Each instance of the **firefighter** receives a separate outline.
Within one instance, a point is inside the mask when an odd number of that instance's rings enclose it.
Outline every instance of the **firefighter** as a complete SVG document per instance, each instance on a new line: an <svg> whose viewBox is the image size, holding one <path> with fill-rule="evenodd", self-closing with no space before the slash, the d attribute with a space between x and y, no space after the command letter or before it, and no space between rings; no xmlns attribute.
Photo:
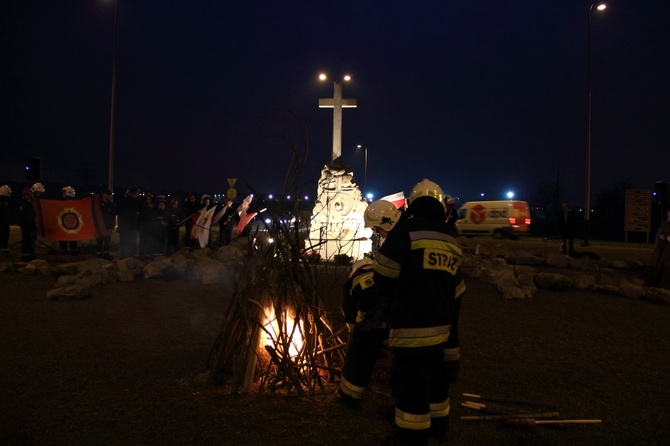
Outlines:
<svg viewBox="0 0 670 446"><path fill-rule="evenodd" d="M447 194L444 200L446 209L446 222L450 230L450 234L456 237L458 233L456 226L456 222L458 219L458 214L456 208L456 204L458 200L458 197L452 197Z"/></svg>
<svg viewBox="0 0 670 446"><path fill-rule="evenodd" d="M224 202L224 206L223 215L219 221L219 246L226 246L231 244L232 238L232 233L233 225L232 221L237 212L233 206L233 202L230 198L226 198Z"/></svg>
<svg viewBox="0 0 670 446"><path fill-rule="evenodd" d="M167 231L168 223L167 221L168 213L166 208L167 204L165 199L161 197L158 199L152 220L150 226L150 255L164 255L165 253L167 241Z"/></svg>
<svg viewBox="0 0 670 446"><path fill-rule="evenodd" d="M139 189L135 186L131 186L126 189L123 197L117 206L119 242L120 259L138 256L138 243L139 215L141 204L139 198Z"/></svg>
<svg viewBox="0 0 670 446"><path fill-rule="evenodd" d="M186 248L193 249L197 244L196 240L191 238L191 235L194 222L193 217L198 211L201 208L196 201L196 197L194 193L189 193L186 198L183 204L183 212L185 228L185 238L184 245Z"/></svg>
<svg viewBox="0 0 670 446"><path fill-rule="evenodd" d="M67 241L59 240L60 252L61 255L67 255L68 253L73 256L78 255L78 246L77 241L73 240ZM70 186L66 186L61 189L62 197L65 200L75 200L75 189Z"/></svg>
<svg viewBox="0 0 670 446"><path fill-rule="evenodd" d="M113 192L109 189L105 189L100 194L100 208L104 224L108 232L106 235L102 235L96 238L96 257L102 259L111 260L113 259L110 253L111 235L116 225L117 209L113 201Z"/></svg>
<svg viewBox="0 0 670 446"><path fill-rule="evenodd" d="M38 182L35 182L31 187L31 189L34 199L37 199L41 197L41 195L45 193L45 188L42 183Z"/></svg>
<svg viewBox="0 0 670 446"><path fill-rule="evenodd" d="M139 209L138 218L138 255L140 259L146 260L151 257L152 251L151 244L152 246L151 235L154 212L156 207L152 192L146 192Z"/></svg>
<svg viewBox="0 0 670 446"><path fill-rule="evenodd" d="M33 204L35 192L30 188L23 188L19 209L19 224L21 231L21 257L22 261L30 261L35 259L35 243L37 235L35 213L35 209Z"/></svg>
<svg viewBox="0 0 670 446"><path fill-rule="evenodd" d="M342 309L350 336L342 373L342 380L336 394L337 400L350 407L356 407L360 405L366 388L369 383L375 364L381 353L384 341L388 338L388 330L385 320L385 308L380 304L376 287L373 280L372 259L364 258L353 264L351 273L345 285ZM378 200L369 205L364 214L365 228L371 228L384 239L400 217L400 213L390 201Z"/></svg>
<svg viewBox="0 0 670 446"><path fill-rule="evenodd" d="M9 255L10 221L10 215L9 211L10 205L11 188L7 185L2 185L0 188L0 251L4 257Z"/></svg>
<svg viewBox="0 0 670 446"><path fill-rule="evenodd" d="M436 436L441 442L445 439L449 421L449 384L454 380L460 357L457 331L460 297L466 288L458 270L462 261L462 251L457 242L451 235L446 220L445 195L437 184L427 179L418 183L412 190L406 215L388 235L373 264L374 280L379 289L380 297L388 305L389 345L392 352L392 383L396 430L387 440L392 444L426 445L430 436Z"/></svg>
<svg viewBox="0 0 670 446"><path fill-rule="evenodd" d="M166 250L165 252L167 256L171 256L175 252L179 250L179 236L180 228L182 223L183 215L180 208L180 204L178 199L172 198L170 202L170 206L166 213L166 225L167 223L166 232Z"/></svg>

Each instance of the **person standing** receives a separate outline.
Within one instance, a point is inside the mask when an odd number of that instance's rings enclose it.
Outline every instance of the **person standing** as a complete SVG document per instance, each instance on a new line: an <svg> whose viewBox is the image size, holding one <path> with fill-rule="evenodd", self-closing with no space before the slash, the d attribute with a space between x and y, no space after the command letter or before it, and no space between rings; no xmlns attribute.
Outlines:
<svg viewBox="0 0 670 446"><path fill-rule="evenodd" d="M446 221L450 231L450 235L456 236L458 235L458 231L456 227L456 222L458 219L458 215L456 207L456 204L458 200L458 197L452 197L448 194L445 198L446 214Z"/></svg>
<svg viewBox="0 0 670 446"><path fill-rule="evenodd" d="M170 202L170 206L166 212L166 248L165 252L166 256L170 256L175 252L179 250L179 233L182 222L182 212L181 212L178 199L172 198Z"/></svg>
<svg viewBox="0 0 670 446"><path fill-rule="evenodd" d="M223 215L219 221L219 246L226 246L230 244L232 240L232 232L233 226L232 221L234 214L235 216L236 211L233 207L233 201L229 198L225 198L224 204Z"/></svg>
<svg viewBox="0 0 670 446"><path fill-rule="evenodd" d="M140 203L138 198L139 194L139 188L132 186L126 190L123 198L118 206L118 230L120 238L120 258L133 257L137 255L138 247L138 218L140 207Z"/></svg>
<svg viewBox="0 0 670 446"><path fill-rule="evenodd" d="M148 192L144 195L144 199L139 211L138 218L138 231L139 235L138 250L139 259L145 259L150 255L151 235L152 225L155 212L155 206L152 192Z"/></svg>
<svg viewBox="0 0 670 446"><path fill-rule="evenodd" d="M10 219L10 211L9 213L10 204L11 188L7 185L2 185L0 188L0 252L4 257L9 255Z"/></svg>
<svg viewBox="0 0 670 446"><path fill-rule="evenodd" d="M96 239L96 257L109 260L113 259L110 254L111 234L115 228L117 211L112 198L112 191L106 188L100 195L100 206L103 222L108 232L106 236L101 236Z"/></svg>
<svg viewBox="0 0 670 446"><path fill-rule="evenodd" d="M374 260L366 257L354 263L349 278L345 284L342 310L350 335L342 372L341 382L335 395L338 401L350 407L359 406L369 383L377 360L382 352L383 344L388 337L388 327L385 320L387 310L380 302L377 288L374 283L372 266ZM364 214L364 223L366 228L372 228L384 240L402 215L392 202L384 200L377 200L367 207Z"/></svg>
<svg viewBox="0 0 670 446"><path fill-rule="evenodd" d="M668 210L666 219L661 225L657 231L655 239L655 246L650 264L651 268L651 276L647 281L648 286L670 289L670 210Z"/></svg>
<svg viewBox="0 0 670 446"><path fill-rule="evenodd" d="M462 251L446 223L445 195L436 183L426 179L414 186L409 197L409 208L382 244L373 265L374 281L379 288L381 299L388 304L389 346L392 352L392 388L395 407L395 431L387 440L396 444L426 445L431 435L443 441L448 430L450 409L449 386L454 381L460 358L457 330L460 307L460 296L466 291L459 270L463 257Z"/></svg>
<svg viewBox="0 0 670 446"><path fill-rule="evenodd" d="M194 222L193 217L199 210L201 208L196 201L196 195L190 192L187 196L183 205L183 212L185 227L185 239L184 246L190 249L194 248L197 243L194 239L191 239L191 234Z"/></svg>
<svg viewBox="0 0 670 446"><path fill-rule="evenodd" d="M207 242L205 246L208 246L210 241L211 235L211 224L202 225L196 229L197 228L193 227L197 225L201 215L205 212L211 209L217 205L212 204L212 200L210 194L202 194L199 209L200 212L194 215L193 222L192 231L195 233L200 232L200 234L205 233L199 231L206 231L206 240ZM193 247L199 249L201 241L196 239L196 236L192 240L194 244ZM188 235L191 237L191 234Z"/></svg>
<svg viewBox="0 0 670 446"><path fill-rule="evenodd" d="M69 254L73 256L78 254L78 245L76 240L65 241L61 240L60 242L59 240L60 252L61 255L65 255ZM70 186L66 186L61 189L62 197L65 200L75 200L75 189Z"/></svg>
<svg viewBox="0 0 670 446"><path fill-rule="evenodd" d="M562 204L561 209L558 215L557 221L562 242L560 249L561 254L573 255L574 251L574 238L575 216L573 212L570 208L567 201Z"/></svg>
<svg viewBox="0 0 670 446"><path fill-rule="evenodd" d="M38 199L42 196L41 195L45 193L45 188L42 183L38 182L36 182L31 186L31 190L33 194L33 198L34 200Z"/></svg>
<svg viewBox="0 0 670 446"><path fill-rule="evenodd" d="M19 209L19 223L21 230L21 261L30 261L35 259L36 223L34 203L34 194L30 188L25 188L22 192L21 203Z"/></svg>
<svg viewBox="0 0 670 446"><path fill-rule="evenodd" d="M166 201L162 197L157 200L156 206L149 222L149 229L148 227L149 237L148 252L149 256L164 255L165 251L167 236L167 218Z"/></svg>

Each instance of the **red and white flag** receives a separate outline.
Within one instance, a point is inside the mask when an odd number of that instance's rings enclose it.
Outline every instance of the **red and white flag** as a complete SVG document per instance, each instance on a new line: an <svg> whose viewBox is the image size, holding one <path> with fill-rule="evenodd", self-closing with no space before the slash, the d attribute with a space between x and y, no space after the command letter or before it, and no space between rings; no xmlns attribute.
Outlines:
<svg viewBox="0 0 670 446"><path fill-rule="evenodd" d="M406 203L405 202L404 192L399 192L394 194L383 197L379 200L384 200L388 201L392 203L396 206L397 209L400 209L404 207Z"/></svg>
<svg viewBox="0 0 670 446"><path fill-rule="evenodd" d="M68 241L92 240L109 234L104 224L98 196L74 200L58 200L36 199L34 203L37 234L51 240Z"/></svg>
<svg viewBox="0 0 670 446"><path fill-rule="evenodd" d="M198 240L200 248L205 248L209 243L210 229L213 215L216 208L215 206L207 210L204 206L198 213L199 214L191 230L191 238L197 240Z"/></svg>
<svg viewBox="0 0 670 446"><path fill-rule="evenodd" d="M250 214L246 214L253 198L253 193L244 199L237 209L239 217L239 221L237 227L237 235L240 236L244 228L258 212L253 212Z"/></svg>
<svg viewBox="0 0 670 446"><path fill-rule="evenodd" d="M253 213L246 214L240 217L237 228L237 235L239 236L247 225L257 214L257 212L251 212Z"/></svg>

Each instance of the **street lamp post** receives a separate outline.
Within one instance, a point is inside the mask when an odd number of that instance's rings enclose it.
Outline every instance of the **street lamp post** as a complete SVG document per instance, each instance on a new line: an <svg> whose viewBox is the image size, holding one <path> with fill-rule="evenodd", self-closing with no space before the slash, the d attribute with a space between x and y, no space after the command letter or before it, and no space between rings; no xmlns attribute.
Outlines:
<svg viewBox="0 0 670 446"><path fill-rule="evenodd" d="M589 7L588 20L587 49L587 89L588 99L587 122L587 142L586 165L585 196L584 223L584 239L583 246L590 246L589 239L590 211L591 181L591 114L592 110L591 65L591 20L594 7L599 11L606 9L606 4L602 3L597 5L592 3Z"/></svg>
<svg viewBox="0 0 670 446"><path fill-rule="evenodd" d="M114 145L115 123L115 109L116 87L116 76L117 46L118 13L118 6L119 0L115 0L114 21L113 47L112 62L111 104L110 105L110 122L108 164L108 187L113 193L114 180L113 182L114 168Z"/></svg>
<svg viewBox="0 0 670 446"><path fill-rule="evenodd" d="M367 192L367 179L368 159L368 148L366 147L362 147L361 145L357 145L358 150L359 149L364 148L364 197Z"/></svg>

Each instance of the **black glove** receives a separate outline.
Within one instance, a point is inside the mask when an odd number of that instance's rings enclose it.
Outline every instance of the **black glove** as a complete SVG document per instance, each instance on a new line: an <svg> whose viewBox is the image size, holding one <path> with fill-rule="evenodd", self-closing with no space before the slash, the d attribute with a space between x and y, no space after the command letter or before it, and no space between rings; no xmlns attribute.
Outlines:
<svg viewBox="0 0 670 446"><path fill-rule="evenodd" d="M460 359L455 361L445 361L446 377L448 383L452 384L457 382L460 371Z"/></svg>

